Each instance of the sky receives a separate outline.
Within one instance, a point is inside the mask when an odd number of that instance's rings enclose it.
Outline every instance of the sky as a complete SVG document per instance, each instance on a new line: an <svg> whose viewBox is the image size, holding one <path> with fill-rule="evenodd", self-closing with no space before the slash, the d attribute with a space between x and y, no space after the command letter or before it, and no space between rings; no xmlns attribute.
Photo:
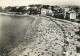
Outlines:
<svg viewBox="0 0 80 56"><path fill-rule="evenodd" d="M80 1L78 0L1 0L0 2L0 6L20 6L32 4L42 4L55 5L80 5Z"/></svg>

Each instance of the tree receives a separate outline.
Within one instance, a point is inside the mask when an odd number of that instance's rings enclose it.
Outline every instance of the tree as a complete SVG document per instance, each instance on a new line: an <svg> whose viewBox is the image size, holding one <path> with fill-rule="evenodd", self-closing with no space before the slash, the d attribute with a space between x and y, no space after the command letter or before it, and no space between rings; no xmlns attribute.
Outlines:
<svg viewBox="0 0 80 56"><path fill-rule="evenodd" d="M11 7L10 13L11 12L17 12L17 8L15 7Z"/></svg>
<svg viewBox="0 0 80 56"><path fill-rule="evenodd" d="M10 6L9 6L4 9L8 12L10 12L12 7Z"/></svg>
<svg viewBox="0 0 80 56"><path fill-rule="evenodd" d="M17 12L20 13L21 11L22 14L25 13L26 9L25 10L26 6L19 6L21 7L17 8Z"/></svg>
<svg viewBox="0 0 80 56"><path fill-rule="evenodd" d="M2 7L0 7L0 13L2 11Z"/></svg>
<svg viewBox="0 0 80 56"><path fill-rule="evenodd" d="M76 34L80 36L80 28L79 26L79 31L75 32Z"/></svg>
<svg viewBox="0 0 80 56"><path fill-rule="evenodd" d="M74 9L77 13L79 11L79 7L75 6L77 7L74 7Z"/></svg>
<svg viewBox="0 0 80 56"><path fill-rule="evenodd" d="M43 5L43 8L48 9L49 7L49 5Z"/></svg>
<svg viewBox="0 0 80 56"><path fill-rule="evenodd" d="M55 7L53 5L52 7L51 5L51 9L53 12Z"/></svg>

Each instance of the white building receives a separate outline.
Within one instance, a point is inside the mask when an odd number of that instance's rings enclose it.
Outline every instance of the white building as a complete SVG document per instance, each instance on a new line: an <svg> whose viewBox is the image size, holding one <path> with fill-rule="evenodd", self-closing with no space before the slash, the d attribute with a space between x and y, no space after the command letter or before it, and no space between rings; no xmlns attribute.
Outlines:
<svg viewBox="0 0 80 56"><path fill-rule="evenodd" d="M53 16L54 15L52 10L48 9L46 9L42 8L41 11L41 15L42 15L46 16L45 15L49 16Z"/></svg>
<svg viewBox="0 0 80 56"><path fill-rule="evenodd" d="M47 11L47 9L42 8L41 11L41 15L46 15Z"/></svg>
<svg viewBox="0 0 80 56"><path fill-rule="evenodd" d="M70 19L76 19L76 12L70 12Z"/></svg>
<svg viewBox="0 0 80 56"><path fill-rule="evenodd" d="M75 20L77 15L75 11L70 11L66 13L66 17L64 18L70 19L74 19Z"/></svg>
<svg viewBox="0 0 80 56"><path fill-rule="evenodd" d="M53 16L54 15L52 10L48 9L47 10L46 15L51 16Z"/></svg>
<svg viewBox="0 0 80 56"><path fill-rule="evenodd" d="M70 8L66 8L68 7L64 8L65 13L66 12L69 12Z"/></svg>

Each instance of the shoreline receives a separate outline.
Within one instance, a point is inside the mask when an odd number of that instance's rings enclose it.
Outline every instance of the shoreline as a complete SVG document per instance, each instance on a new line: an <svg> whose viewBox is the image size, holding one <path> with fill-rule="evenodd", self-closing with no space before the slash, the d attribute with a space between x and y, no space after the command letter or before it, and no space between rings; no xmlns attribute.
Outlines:
<svg viewBox="0 0 80 56"><path fill-rule="evenodd" d="M0 11L0 15L3 15L8 16L6 15L11 16L27 16L29 14L21 14L23 15L18 14L14 14L2 13Z"/></svg>

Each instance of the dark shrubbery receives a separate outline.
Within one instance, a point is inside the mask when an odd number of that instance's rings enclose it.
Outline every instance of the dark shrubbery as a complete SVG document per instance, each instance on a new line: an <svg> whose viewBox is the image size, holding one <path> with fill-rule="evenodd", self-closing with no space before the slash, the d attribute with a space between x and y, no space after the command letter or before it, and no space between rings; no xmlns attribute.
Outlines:
<svg viewBox="0 0 80 56"><path fill-rule="evenodd" d="M55 13L53 17L57 18L64 19L64 14L60 13Z"/></svg>
<svg viewBox="0 0 80 56"><path fill-rule="evenodd" d="M76 34L80 36L80 28L79 26L79 31L75 32Z"/></svg>
<svg viewBox="0 0 80 56"><path fill-rule="evenodd" d="M80 47L77 47L77 53L80 53Z"/></svg>
<svg viewBox="0 0 80 56"><path fill-rule="evenodd" d="M16 12L16 14L22 14L26 13L26 9L24 8L27 6L22 6L18 7L14 6L16 7L9 7L11 6L5 8L6 12Z"/></svg>

